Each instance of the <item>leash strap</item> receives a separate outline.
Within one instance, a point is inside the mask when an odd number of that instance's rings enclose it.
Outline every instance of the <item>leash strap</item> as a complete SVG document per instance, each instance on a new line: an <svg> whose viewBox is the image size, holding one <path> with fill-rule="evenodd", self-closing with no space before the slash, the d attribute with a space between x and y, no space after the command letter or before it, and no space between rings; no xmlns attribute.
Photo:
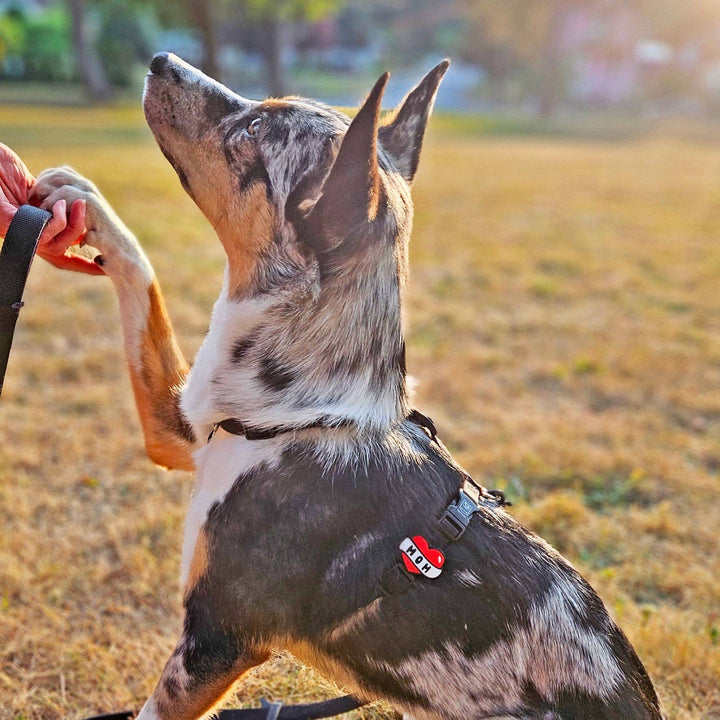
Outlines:
<svg viewBox="0 0 720 720"><path fill-rule="evenodd" d="M29 271L41 234L51 216L50 212L28 205L23 205L17 211L10 224L0 252L0 393L1 393L17 320L20 310L23 306L22 297Z"/></svg>
<svg viewBox="0 0 720 720"><path fill-rule="evenodd" d="M218 720L312 720L330 717L348 712L367 704L351 695L348 695L321 702L309 704L286 706L279 702L269 702L263 699L261 708L239 709L231 709L221 710L217 715Z"/></svg>
<svg viewBox="0 0 720 720"><path fill-rule="evenodd" d="M350 695L340 697L316 703L286 706L279 702L270 702L262 698L260 708L237 709L225 709L213 714L217 720L313 720L330 717L348 712L368 704ZM94 716L85 720L132 720L135 714L131 711L125 711Z"/></svg>

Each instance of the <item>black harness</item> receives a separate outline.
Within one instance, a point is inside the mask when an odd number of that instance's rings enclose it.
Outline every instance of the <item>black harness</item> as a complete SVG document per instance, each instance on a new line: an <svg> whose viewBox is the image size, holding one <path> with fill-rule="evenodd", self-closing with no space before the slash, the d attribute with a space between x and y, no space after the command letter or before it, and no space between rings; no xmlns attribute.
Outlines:
<svg viewBox="0 0 720 720"><path fill-rule="evenodd" d="M260 708L235 709L225 709L217 712L212 716L220 720L312 720L331 717L352 711L367 704L351 695L347 695L329 700L315 703L286 706L279 702L270 702L262 698ZM136 714L133 710L115 713L104 714L86 718L86 720L132 720Z"/></svg>
<svg viewBox="0 0 720 720"><path fill-rule="evenodd" d="M278 426L266 428L253 427L236 418L228 418L214 424L207 438L207 443L211 441L218 429L222 429L231 434L245 437L249 440L258 440L271 439L279 435L314 428L336 428L352 426L352 421L334 421L329 418L321 418L315 422L293 426Z"/></svg>
<svg viewBox="0 0 720 720"><path fill-rule="evenodd" d="M488 490L474 481L467 473L464 479L465 489L459 489L458 494L445 510L437 523L438 549L442 550L461 539L474 516L484 507L494 510L511 505L501 490ZM216 715L221 720L306 720L328 717L350 711L367 704L351 694L334 699L309 705L283 706L280 702L268 703L263 697L262 708L222 710ZM209 444L219 428L231 434L245 437L249 440L271 439L280 435L313 428L332 428L353 426L352 421L335 422L325 417L315 422L296 426L283 425L266 428L254 427L236 418L228 418L214 424L207 440ZM410 572L402 561L398 561L383 572L380 582L381 595L394 596L407 592L422 576ZM412 410L406 418L422 428L436 444L442 446L433 420L416 410ZM98 716L87 720L131 720L129 715L117 716ZM476 500L470 493L478 495Z"/></svg>
<svg viewBox="0 0 720 720"><path fill-rule="evenodd" d="M459 489L456 497L444 511L437 523L436 535L439 541L435 543L435 549L441 551L460 540L474 516L484 507L494 510L511 505L501 490L488 490L474 481L470 475L465 474L465 489ZM249 440L271 439L280 435L307 429L316 428L348 427L353 425L352 421L335 422L326 418L322 418L315 422L296 426L283 425L266 428L253 427L236 418L228 418L215 424L208 437L208 444L220 428L231 434L245 437ZM409 590L422 575L411 572L403 561L398 561L383 572L380 582L380 589L384 595L392 596L401 594ZM421 427L436 444L441 445L434 422L427 416L414 409L408 415L406 419Z"/></svg>

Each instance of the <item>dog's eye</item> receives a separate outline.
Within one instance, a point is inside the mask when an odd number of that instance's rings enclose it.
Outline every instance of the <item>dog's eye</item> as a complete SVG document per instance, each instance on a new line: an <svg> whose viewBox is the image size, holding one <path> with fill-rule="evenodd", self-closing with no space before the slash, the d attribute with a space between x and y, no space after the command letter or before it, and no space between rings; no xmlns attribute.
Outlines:
<svg viewBox="0 0 720 720"><path fill-rule="evenodd" d="M245 128L244 133L248 136L253 138L257 136L261 122L261 118L256 118L251 121L247 127Z"/></svg>

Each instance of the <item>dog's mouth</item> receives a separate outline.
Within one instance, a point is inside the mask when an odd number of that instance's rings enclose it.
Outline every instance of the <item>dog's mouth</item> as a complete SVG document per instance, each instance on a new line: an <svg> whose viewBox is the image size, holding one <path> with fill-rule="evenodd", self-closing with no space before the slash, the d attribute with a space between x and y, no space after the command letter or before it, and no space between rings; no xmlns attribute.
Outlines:
<svg viewBox="0 0 720 720"><path fill-rule="evenodd" d="M193 149L188 143L195 143L211 129L203 116L205 96L215 83L175 55L161 51L153 57L146 75L143 99L143 107L146 120L162 153L176 172L184 189L193 197L187 170L179 159L190 157Z"/></svg>
<svg viewBox="0 0 720 720"><path fill-rule="evenodd" d="M173 67L170 54L163 52L155 55L150 63L149 70L146 75L143 99L143 108L148 124L162 146L158 133L163 127L172 127L176 125L177 114L175 110L176 98L172 87L179 85L181 81L180 73Z"/></svg>
<svg viewBox="0 0 720 720"><path fill-rule="evenodd" d="M225 117L248 109L257 104L238 95L173 54L161 51L153 57L146 75L143 103L147 121L153 132L166 125L190 140L196 140L215 130Z"/></svg>

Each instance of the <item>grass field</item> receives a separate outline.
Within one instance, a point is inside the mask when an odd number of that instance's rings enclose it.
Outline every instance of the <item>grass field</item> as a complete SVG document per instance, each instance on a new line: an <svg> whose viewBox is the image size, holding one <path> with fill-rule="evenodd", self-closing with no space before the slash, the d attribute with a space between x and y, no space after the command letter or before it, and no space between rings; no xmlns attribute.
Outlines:
<svg viewBox="0 0 720 720"><path fill-rule="evenodd" d="M634 644L656 683L671 719L720 719L720 143L670 132L594 143L575 137L489 137L473 133L473 124L440 117L433 125L414 192L416 210L409 295L409 368L418 380L417 406L434 418L444 440L478 481L508 490L513 514L557 546L589 578ZM140 706L149 692L180 630L179 552L184 512L193 483L189 474L156 470L145 457L122 353L116 303L109 280L64 274L38 261L32 271L0 411L0 718L78 718L98 711ZM219 244L161 156L136 109L30 108L4 106L0 108L0 140L16 148L34 171L67 162L94 179L142 242L155 265L183 348L191 358L201 342L221 277L223 257ZM238 693L240 701L254 703L261 695L295 701L334 694L332 687L287 657L279 657L254 674ZM362 717L391 717L383 707L364 711Z"/></svg>

